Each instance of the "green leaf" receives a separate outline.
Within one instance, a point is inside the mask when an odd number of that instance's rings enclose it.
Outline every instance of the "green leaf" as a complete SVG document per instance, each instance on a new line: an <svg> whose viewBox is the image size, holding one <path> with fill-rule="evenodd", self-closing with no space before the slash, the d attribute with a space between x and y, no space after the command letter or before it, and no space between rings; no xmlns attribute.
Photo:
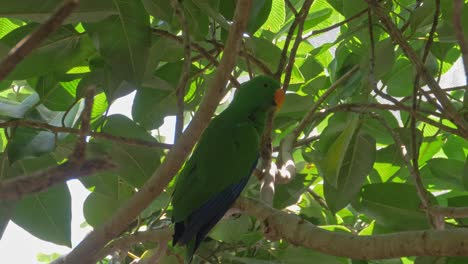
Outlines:
<svg viewBox="0 0 468 264"><path fill-rule="evenodd" d="M10 140L7 151L10 162L12 163L18 160L30 157L34 157L51 152L55 149L57 140L61 140L65 138L67 134L65 133L57 133L57 135L51 132L43 130L26 127L19 127L15 129ZM62 126L62 118L66 127L73 127L77 121L76 117L81 113L80 104L76 104L68 113L64 119L65 112L51 112L46 109L42 109L41 116L47 116L46 124L47 123L54 126Z"/></svg>
<svg viewBox="0 0 468 264"><path fill-rule="evenodd" d="M387 87L387 91L389 95L397 97L401 97L408 96L412 94L413 80L413 70L412 65L409 60L403 57L398 58L391 71L383 77L382 81Z"/></svg>
<svg viewBox="0 0 468 264"><path fill-rule="evenodd" d="M108 69L111 76L111 86L106 88L106 95L109 101L128 93L141 83L146 65L147 57L151 43L151 34L149 21L149 17L140 1L135 1L113 0L114 3L119 12L118 15L114 15L96 23L85 23L84 27L91 37L104 60L110 67ZM124 80L134 86L119 87Z"/></svg>
<svg viewBox="0 0 468 264"><path fill-rule="evenodd" d="M267 30L272 32L276 32L280 30L285 21L285 2L281 0L273 0L272 3L271 11L267 19L264 24L263 23L262 29Z"/></svg>
<svg viewBox="0 0 468 264"><path fill-rule="evenodd" d="M142 2L145 8L148 13L156 18L163 20L169 23L171 23L174 18L175 14L174 10L171 5L169 0L142 0Z"/></svg>
<svg viewBox="0 0 468 264"><path fill-rule="evenodd" d="M283 184L275 186L275 193L273 203L274 208L282 209L286 207L297 203L302 193L304 193L308 188L306 180L306 175L302 174L297 174L292 181L287 184Z"/></svg>
<svg viewBox="0 0 468 264"><path fill-rule="evenodd" d="M177 112L177 100L175 91L179 81L180 75L182 73L183 63L182 61L172 63L167 63L158 69L154 74L151 85L143 87L137 90L132 108L132 116L134 120L147 129L155 129L159 127L163 124L164 116L173 115ZM189 110L193 109L194 105L186 104L185 106L185 110ZM191 74L196 74L197 68L192 65ZM186 94L190 92L187 86ZM200 96L199 92L196 96L196 98Z"/></svg>
<svg viewBox="0 0 468 264"><path fill-rule="evenodd" d="M468 195L459 195L461 196L456 196L447 198L447 205L450 207L467 207L468 205ZM464 225L468 223L468 218L463 218L461 219L460 219Z"/></svg>
<svg viewBox="0 0 468 264"><path fill-rule="evenodd" d="M20 103L7 99L5 99L0 97L0 116L14 118L23 118L26 112L29 110L39 102L39 96L35 93L33 93L26 98Z"/></svg>
<svg viewBox="0 0 468 264"><path fill-rule="evenodd" d="M15 23L11 20L7 18L0 18L0 38L1 38L10 32L19 27L21 23ZM0 5L2 4L1 2Z"/></svg>
<svg viewBox="0 0 468 264"><path fill-rule="evenodd" d="M133 193L133 187L122 181L112 173L100 173L100 174L80 179L88 188L94 187L94 191L87 197L83 205L83 213L87 223L94 227L101 225L107 221L115 212L115 211L131 197Z"/></svg>
<svg viewBox="0 0 468 264"><path fill-rule="evenodd" d="M337 257L323 254L307 248L301 247L290 246L281 252L277 259L284 263L293 264L303 264L305 259L307 262L325 264L342 264L344 259Z"/></svg>
<svg viewBox="0 0 468 264"><path fill-rule="evenodd" d="M376 155L376 144L375 140L372 136L360 133L352 139L344 157L341 168L338 169L339 173L338 177L337 188L334 188L325 181L324 188L324 192L327 203L332 212L336 212L345 207L359 192L366 177L370 172L372 170Z"/></svg>
<svg viewBox="0 0 468 264"><path fill-rule="evenodd" d="M61 245L71 247L71 199L67 184L57 184L42 192L25 196L17 202L11 217L12 221L38 238ZM29 175L34 172L52 166L56 166L56 161L48 155L33 159L16 162L9 170L9 177L15 177L21 175Z"/></svg>
<svg viewBox="0 0 468 264"><path fill-rule="evenodd" d="M449 137L448 135L446 142L443 147L442 147L445 154L449 159L459 160L460 161L464 161L466 157L468 154L468 142L465 140L459 137L454 135L450 135Z"/></svg>
<svg viewBox="0 0 468 264"><path fill-rule="evenodd" d="M354 116L348 123L344 130L340 134L333 144L329 148L324 158L319 164L319 169L325 181L333 187L336 188L338 187L339 172L341 168L344 164L343 163L344 158L349 146L358 126L359 120L358 116Z"/></svg>
<svg viewBox="0 0 468 264"><path fill-rule="evenodd" d="M9 17L21 19L26 21L43 22L51 17L51 15L59 6L63 4L63 1L59 0L37 1L33 0L25 0L21 1L10 1L0 2L0 17ZM69 23L74 22L85 21L89 22L98 21L112 14L116 14L117 12L116 8L112 0L102 0L98 1L90 0L80 0L80 4L77 7L66 20Z"/></svg>
<svg viewBox="0 0 468 264"><path fill-rule="evenodd" d="M160 157L161 153L158 149L140 146L136 146L121 144L116 144L112 142L101 140L95 140L102 145L104 149L116 164L120 164L117 170L118 175L128 183L136 188L141 187L152 174L160 164ZM145 140L151 142L157 141L143 128L134 123L133 121L122 115L110 115L107 119L102 129L102 132L109 133L113 135L120 136L127 138L131 138Z"/></svg>
<svg viewBox="0 0 468 264"><path fill-rule="evenodd" d="M248 233L252 227L252 223L249 217L245 215L240 216L240 217L232 219L228 219L220 221L212 230L208 235L212 238L223 242L232 243L242 241L242 236Z"/></svg>
<svg viewBox="0 0 468 264"><path fill-rule="evenodd" d="M75 66L87 64L86 60L95 50L88 36L77 32L72 26L63 26L54 32L23 60L19 63L11 73L6 78L10 80L21 80L53 72L58 72L63 73ZM1 39L0 42L10 47L14 47L21 39L32 32L38 25L33 23L15 29ZM0 49L0 58L6 55Z"/></svg>
<svg viewBox="0 0 468 264"><path fill-rule="evenodd" d="M50 74L45 76L40 76L35 88L36 92L39 94L41 103L51 110L56 111L64 111L68 110L71 105L75 102L75 98L76 88L78 84L79 80L75 80L70 82L60 82L54 75Z"/></svg>
<svg viewBox="0 0 468 264"><path fill-rule="evenodd" d="M449 189L462 190L464 174L464 162L456 160L447 159L439 158L435 158L428 161L425 166L421 169L421 175L423 178L423 182L427 185L432 185L436 188L445 189Z"/></svg>
<svg viewBox="0 0 468 264"><path fill-rule="evenodd" d="M246 48L259 60L262 62L273 72L275 71L280 59L281 55L281 49L269 41L262 38L253 37L246 39L245 44ZM257 69L256 72L262 72ZM247 66L242 68L247 69ZM252 67L255 69L257 67Z"/></svg>
<svg viewBox="0 0 468 264"><path fill-rule="evenodd" d="M400 183L395 183L389 182L387 183L381 183L364 185L361 190L359 203L355 205L360 212L375 220L379 224L390 228L393 230L417 230L430 228L425 214L420 208L420 200L417 194L416 188L412 185Z"/></svg>

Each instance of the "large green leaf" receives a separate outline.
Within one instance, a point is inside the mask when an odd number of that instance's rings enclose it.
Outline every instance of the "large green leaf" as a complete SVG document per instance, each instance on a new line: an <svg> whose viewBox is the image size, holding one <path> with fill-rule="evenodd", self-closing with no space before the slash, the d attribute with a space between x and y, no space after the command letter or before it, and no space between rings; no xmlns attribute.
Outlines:
<svg viewBox="0 0 468 264"><path fill-rule="evenodd" d="M45 105L49 109L55 111L64 111L68 110L75 101L76 88L80 80L74 80L70 82L59 82L55 75L50 74L45 76L41 76L38 80L35 89L40 97L40 102Z"/></svg>
<svg viewBox="0 0 468 264"><path fill-rule="evenodd" d="M55 72L64 73L74 66L86 65L88 57L95 51L91 41L87 35L78 33L72 26L63 26L53 33L44 41L30 54L21 62L16 67L7 77L7 79L14 80L21 80L48 73ZM4 44L10 47L14 47L20 40L35 29L39 25L31 23L13 30L1 39L0 43ZM0 49L0 57L4 57L7 53L2 53L3 49Z"/></svg>
<svg viewBox="0 0 468 264"><path fill-rule="evenodd" d="M336 139L329 149L324 157L318 165L320 171L325 181L333 187L336 188L338 187L338 182L340 169L342 168L344 159L357 128L359 123L359 118L355 115L348 123L345 128Z"/></svg>
<svg viewBox="0 0 468 264"><path fill-rule="evenodd" d="M408 96L412 94L413 80L414 76L413 75L413 71L412 66L408 59L404 57L399 57L396 61L392 69L389 73L384 76L382 80L385 85L387 85L387 91L389 95L397 97L401 97Z"/></svg>
<svg viewBox="0 0 468 264"><path fill-rule="evenodd" d="M93 40L96 47L99 51L107 66L104 74L111 74L110 81L105 88L107 99L112 100L126 94L134 89L141 83L146 65L147 57L151 42L149 17L140 1L135 1L113 0L114 5L118 11L118 15L113 15L103 20L96 23L86 23L85 28ZM119 87L123 81L130 83L131 85L124 87Z"/></svg>
<svg viewBox="0 0 468 264"><path fill-rule="evenodd" d="M24 197L16 203L16 206L11 216L11 220L35 236L44 240L58 244L71 247L71 197L67 185L62 183L53 186L41 193L31 194ZM51 166L56 166L56 161L49 155L17 162L8 171L8 177L13 177L21 175L28 175L38 170L41 170Z"/></svg>
<svg viewBox="0 0 468 264"><path fill-rule="evenodd" d="M59 6L63 4L63 0L50 0L46 1L26 0L21 1L0 1L0 17L7 17L16 18L28 21L43 22L48 19L51 15ZM68 22L81 22L85 21L90 22L100 20L112 14L117 14L117 9L111 0L102 0L98 1L90 0L80 0L80 3L77 8L67 19Z"/></svg>
<svg viewBox="0 0 468 264"><path fill-rule="evenodd" d="M324 192L327 203L332 212L336 212L345 207L358 194L365 179L372 169L376 155L376 146L375 139L370 135L358 133L351 141L343 160L342 165L339 169L338 180L336 188L332 186L325 181L324 188Z"/></svg>
<svg viewBox="0 0 468 264"><path fill-rule="evenodd" d="M353 205L361 212L365 214L369 217L376 220L378 224L383 225L394 230L414 230L427 229L429 226L427 218L425 214L420 208L421 203L417 193L416 188L412 185L400 183L389 183L382 183L366 185L362 187L358 203Z"/></svg>
<svg viewBox="0 0 468 264"><path fill-rule="evenodd" d="M9 142L7 151L10 162L12 163L18 160L29 157L34 157L51 152L55 149L57 141L65 138L67 134L63 133L57 133L57 135L49 131L27 127L17 127L14 131ZM62 126L62 120L66 127L72 127L77 123L77 118L81 112L80 104L76 104L65 116L65 112L52 112L42 108L38 108L42 117L46 117L45 123L55 126Z"/></svg>
<svg viewBox="0 0 468 264"><path fill-rule="evenodd" d="M282 253L277 258L285 263L292 264L302 264L306 260L311 263L332 264L342 264L344 259L337 257L323 254L307 248L290 246L283 250Z"/></svg>
<svg viewBox="0 0 468 264"><path fill-rule="evenodd" d="M153 173L160 164L160 159L161 151L157 149L149 147L120 144L116 144L112 142L101 140L95 140L102 146L101 150L108 153L114 162L119 165L116 173L129 184L137 188L141 187L145 182ZM156 141L146 130L126 117L121 115L113 115L108 117L102 129L103 132L109 133L118 136L129 138L139 139L149 141Z"/></svg>
<svg viewBox="0 0 468 264"><path fill-rule="evenodd" d="M285 20L285 2L281 0L273 0L272 3L271 11L267 19L261 28L269 31L276 32L280 30Z"/></svg>
<svg viewBox="0 0 468 264"><path fill-rule="evenodd" d="M104 223L114 214L116 210L130 198L133 193L133 187L122 181L112 173L100 173L100 174L81 179L82 182L89 188L94 187L93 190L86 199L83 206L83 213L87 223L94 227L96 227Z"/></svg>
<svg viewBox="0 0 468 264"><path fill-rule="evenodd" d="M151 82L145 83L147 86L138 89L134 99L134 103L132 107L132 116L134 120L147 129L155 129L159 127L163 124L164 116L173 115L177 112L177 105L176 88L178 84L183 65L183 61L177 61L179 62L168 63L159 68L153 75ZM197 85L193 82L186 89L186 95L190 92L191 88L197 89ZM194 104L186 104L184 110L190 110L194 108ZM197 68L192 65L191 72L193 75L197 70ZM201 96L199 92L194 92L194 97L200 98Z"/></svg>
<svg viewBox="0 0 468 264"><path fill-rule="evenodd" d="M281 55L281 49L275 45L271 42L262 38L252 37L245 40L245 46L256 58L262 62L273 72L275 71L280 59ZM243 68L247 69L246 67Z"/></svg>
<svg viewBox="0 0 468 264"><path fill-rule="evenodd" d="M220 221L213 229L210 233L209 236L214 239L224 242L231 243L242 241L243 235L247 235L252 228L252 223L249 217L245 215L243 215L240 217L232 219L228 219Z"/></svg>
<svg viewBox="0 0 468 264"><path fill-rule="evenodd" d="M423 181L426 185L433 186L438 189L448 189L463 190L463 181L465 176L464 171L464 162L456 160L439 158L435 158L428 161L425 166L421 170L421 174Z"/></svg>
<svg viewBox="0 0 468 264"><path fill-rule="evenodd" d="M306 181L306 175L302 174L297 174L292 181L287 184L276 185L275 189L275 193L273 202L273 206L276 208L282 209L286 207L297 203L302 193L306 192L308 188L308 181Z"/></svg>

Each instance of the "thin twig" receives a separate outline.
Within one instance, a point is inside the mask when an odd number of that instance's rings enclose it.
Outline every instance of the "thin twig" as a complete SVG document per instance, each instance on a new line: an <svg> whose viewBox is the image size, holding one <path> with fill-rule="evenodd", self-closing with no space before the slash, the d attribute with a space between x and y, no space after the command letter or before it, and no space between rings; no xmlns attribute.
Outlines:
<svg viewBox="0 0 468 264"><path fill-rule="evenodd" d="M273 126L274 112L272 111L268 113L266 122L264 132L262 136L260 146L261 146L259 167L261 168L261 179L260 194L261 200L270 205L272 205L275 192L275 183L276 167L272 162L272 132Z"/></svg>
<svg viewBox="0 0 468 264"><path fill-rule="evenodd" d="M219 67L219 63L210 53L210 51L208 51L196 43L192 42L191 44L191 48L199 53L213 65L217 67L218 65ZM152 32L163 37L165 37L173 40L179 42L177 43L183 44L183 38L177 36L172 34L167 31L159 29L152 29ZM240 85L238 81L233 76L229 76L229 80L236 88L240 88Z"/></svg>
<svg viewBox="0 0 468 264"><path fill-rule="evenodd" d="M324 33L339 27L352 21L353 20L358 18L365 14L367 11L368 13L369 8L367 8L350 17L345 20L342 21L325 28L316 30L314 30L308 34L302 37L302 40L307 40L311 37Z"/></svg>
<svg viewBox="0 0 468 264"><path fill-rule="evenodd" d="M415 115L411 115L410 118L411 141L412 161L412 165L414 172L413 176L416 180L417 188L423 188L422 181L420 174L419 167L419 144L417 136L416 117ZM435 32L437 28L438 21L440 12L440 0L436 0L436 8L434 12L433 21L431 29L428 40L425 46L422 61L424 63L426 62L431 46L433 42ZM415 77L413 85L412 108L412 112L416 113L418 109L418 92L420 88L419 81L419 73L417 73ZM443 229L443 224L442 226L438 223L442 222L436 219L434 215L427 213L428 220L434 228L439 229ZM423 201L423 203L428 209L429 204L425 204ZM428 199L426 194L426 199Z"/></svg>
<svg viewBox="0 0 468 264"><path fill-rule="evenodd" d="M453 19L455 34L459 44L462 55L465 73L466 82L468 85L468 45L466 37L464 36L463 27L461 20L462 13L465 0L454 0L453 7Z"/></svg>
<svg viewBox="0 0 468 264"><path fill-rule="evenodd" d="M171 4L175 11L176 15L181 23L182 29L183 44L184 54L184 61L182 70L181 74L176 90L177 104L177 108L175 129L175 133L174 142L176 142L182 134L184 125L184 98L187 85L190 78L191 62L191 43L190 39L188 22L186 19L180 3L178 0L171 0Z"/></svg>
<svg viewBox="0 0 468 264"><path fill-rule="evenodd" d="M293 68L295 61L298 48L302 41L302 35L305 21L309 13L310 8L314 0L306 0L303 5L296 19L298 23L297 26L297 31L296 38L294 42L289 55L289 60L286 66L285 73L285 77L283 83L283 90L286 91L288 90L291 78Z"/></svg>
<svg viewBox="0 0 468 264"><path fill-rule="evenodd" d="M381 116L377 114L371 115L382 124L388 131L391 135L394 140L400 151L400 154L404 161L408 170L409 170L410 174L415 182L415 186L423 208L427 210L427 209L431 208L431 204L427 190L425 188L418 170L411 164L411 158L408 154L407 147L403 142L400 137L387 123ZM436 223L430 213L427 211L428 220L431 226L435 228L437 227Z"/></svg>
<svg viewBox="0 0 468 264"><path fill-rule="evenodd" d="M0 63L0 81L4 79L15 67L43 41L53 32L57 29L78 5L79 1L77 0L68 0L61 5L52 15L49 19L36 30L31 34L25 37L12 48L5 59Z"/></svg>
<svg viewBox="0 0 468 264"><path fill-rule="evenodd" d="M80 163L68 162L62 164L42 171L35 172L29 175L21 176L1 181L0 182L0 200L17 200L27 195L43 191L59 183L63 183L68 180L89 176L101 171L113 169L115 166L109 159L98 158L100 159L93 159L84 161Z"/></svg>
<svg viewBox="0 0 468 264"><path fill-rule="evenodd" d="M33 121L27 120L21 119L23 120L13 120L1 123L0 124L0 128L16 127L21 126L48 130L54 133L67 133L79 135L82 130L73 128L65 127L59 127L40 122ZM107 139L115 142L130 145L140 146L147 147L154 147L166 149L170 149L173 145L154 141L149 141L145 140L128 138L120 136L113 135L108 133L100 132L91 132L86 136L91 136L95 138Z"/></svg>
<svg viewBox="0 0 468 264"><path fill-rule="evenodd" d="M239 52L239 55L247 60L248 60L254 65L259 68L262 73L266 75L273 75L272 71L269 69L267 65L251 54L245 49L241 49ZM220 50L224 50L224 45L221 43L217 42L213 40L209 40L209 44L210 43Z"/></svg>
<svg viewBox="0 0 468 264"><path fill-rule="evenodd" d="M79 131L79 137L76 143L75 148L72 154L69 159L75 162L81 162L85 158L86 144L87 146L86 138L89 133L90 129L91 116L94 99L95 87L89 87L85 93L85 105L81 115L81 127Z"/></svg>
<svg viewBox="0 0 468 264"><path fill-rule="evenodd" d="M306 125L310 122L310 120L321 105L328 97L330 95L358 70L360 66L356 65L352 68L332 84L323 95L321 95L301 121L298 126L294 129L293 133L295 138L297 139L297 138L304 129Z"/></svg>
<svg viewBox="0 0 468 264"><path fill-rule="evenodd" d="M157 242L166 241L172 237L173 231L171 228L164 228L162 229L150 230L142 232L138 232L134 234L128 235L123 236L111 242L103 249L99 253L96 257L95 261L102 259L109 255L113 252L117 251L120 249L127 249L138 243L153 242ZM156 261L152 263L157 263Z"/></svg>
<svg viewBox="0 0 468 264"><path fill-rule="evenodd" d="M116 213L105 223L102 226L95 229L76 247L64 258L58 263L79 264L86 264L90 262L107 242L122 232L138 215L143 210L163 191L178 171L189 154L198 139L208 124L215 110L218 105L231 72L235 66L236 58L242 42L242 35L246 27L252 3L252 0L238 0L234 16L234 21L230 29L224 54L214 76L207 89L202 102L197 113L192 120L186 131L179 139L177 143L166 156L165 160L158 168L152 176L128 202L118 209Z"/></svg>
<svg viewBox="0 0 468 264"><path fill-rule="evenodd" d="M288 7L292 12L295 15L293 16L298 16L298 12L291 2L290 0L285 0L285 2Z"/></svg>

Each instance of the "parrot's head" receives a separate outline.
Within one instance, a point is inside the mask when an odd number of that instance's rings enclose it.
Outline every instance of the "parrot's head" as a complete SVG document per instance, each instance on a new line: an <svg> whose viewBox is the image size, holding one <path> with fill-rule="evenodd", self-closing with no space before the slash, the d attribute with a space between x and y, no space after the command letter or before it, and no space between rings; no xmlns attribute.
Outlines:
<svg viewBox="0 0 468 264"><path fill-rule="evenodd" d="M266 111L273 107L279 109L282 105L284 101L285 97L285 93L281 88L281 84L277 81L271 77L263 75L254 78L247 82L243 83L241 88L236 96L238 101L242 102L243 106L250 106L254 109L261 111Z"/></svg>

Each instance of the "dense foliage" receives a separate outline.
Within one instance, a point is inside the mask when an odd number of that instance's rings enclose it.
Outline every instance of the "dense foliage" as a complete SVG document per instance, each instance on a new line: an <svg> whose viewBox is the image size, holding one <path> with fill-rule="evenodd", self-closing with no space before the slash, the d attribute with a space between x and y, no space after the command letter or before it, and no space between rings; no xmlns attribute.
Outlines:
<svg viewBox="0 0 468 264"><path fill-rule="evenodd" d="M378 3L388 21L365 1L335 0L260 0L254 1L240 53L232 75L241 82L254 75L278 73L288 92L282 109L277 113L272 131L273 161L282 166L282 154L276 155L281 141L298 132L298 141L290 152L296 167L296 176L284 184L277 183L271 207L291 212L320 227L335 232L369 235L435 228L460 228L466 226L467 216L458 218L430 213L432 207L468 207L468 99L466 86L441 88L427 80L438 81L461 57L457 33L468 37L468 2L464 0L461 21L464 31L456 32L453 1L414 0L382 1ZM89 86L95 87L86 153L87 158L108 157L118 168L79 179L91 192L83 206L86 223L94 227L101 225L142 186L164 160L169 148L158 130L166 117L176 115L182 111L185 125L192 119L223 55L224 46L235 8L235 0L184 0L179 3L183 15L175 13L174 0L82 0L78 7L58 30L52 33L0 82L0 149L1 153L0 182L35 173L67 162L73 153L81 132L84 97ZM199 249L195 262L224 263L418 263L467 263L468 259L449 257L404 257L400 259L361 261L327 255L311 249L293 245L284 240L271 241L264 238L262 223L253 217L242 215L221 221ZM0 202L0 231L4 230L10 220L37 237L57 244L70 246L71 214L71 198L66 184L62 181L41 192L26 194L17 200L7 199ZM10 49L47 19L62 1L0 1L0 58L6 57ZM122 235L142 230L168 227L171 213L170 198L173 188L172 182ZM109 107L115 100L135 91L131 117L106 114ZM160 263L180 263L182 249L169 246ZM156 243L141 243L125 249L137 257L156 247ZM260 181L253 176L243 195L256 198L260 197ZM418 65L399 41L398 36L422 64ZM178 87L183 75L188 76L188 84L181 91ZM192 65L186 65L188 43ZM236 83L230 83L228 95L235 90ZM229 100L224 100L217 111L222 110ZM388 20L396 27L390 30ZM298 124L307 117L297 132Z"/></svg>

